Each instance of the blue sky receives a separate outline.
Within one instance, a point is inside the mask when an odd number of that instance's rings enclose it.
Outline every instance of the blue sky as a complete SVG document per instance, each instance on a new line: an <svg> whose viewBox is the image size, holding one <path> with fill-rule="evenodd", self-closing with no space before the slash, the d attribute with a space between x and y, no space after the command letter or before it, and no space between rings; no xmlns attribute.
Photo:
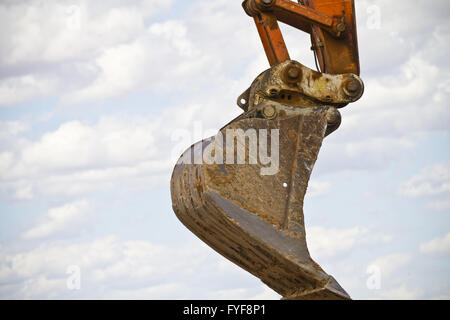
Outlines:
<svg viewBox="0 0 450 320"><path fill-rule="evenodd" d="M211 250L180 224L171 209L169 181L176 158L192 143L208 136L240 113L234 101L268 65L252 20L243 12L239 1L216 0L200 1L137 0L115 1L3 1L0 6L0 298L7 299L39 298L246 299L280 299L278 295L254 277ZM312 176L304 206L309 249L312 257L356 299L450 299L450 199L450 141L449 130L450 66L448 59L450 38L449 1L418 1L356 0L361 71L366 88L362 99L342 110L343 123L337 132L326 138ZM308 36L286 26L282 26L291 57L310 67L315 67ZM79 268L80 287L75 290L67 285L71 265ZM375 275L379 285L371 285Z"/></svg>

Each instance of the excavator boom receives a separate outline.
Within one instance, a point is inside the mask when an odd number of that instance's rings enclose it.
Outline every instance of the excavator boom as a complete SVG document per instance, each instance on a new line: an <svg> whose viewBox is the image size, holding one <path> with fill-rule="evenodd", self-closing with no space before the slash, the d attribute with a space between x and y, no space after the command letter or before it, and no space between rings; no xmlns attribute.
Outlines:
<svg viewBox="0 0 450 320"><path fill-rule="evenodd" d="M359 75L359 63L354 0L303 0L298 3L288 0L245 0L242 5L246 13L254 18L262 43L271 66L290 59L287 48L278 25L278 20L310 34L312 46L322 72L332 74L351 73Z"/></svg>

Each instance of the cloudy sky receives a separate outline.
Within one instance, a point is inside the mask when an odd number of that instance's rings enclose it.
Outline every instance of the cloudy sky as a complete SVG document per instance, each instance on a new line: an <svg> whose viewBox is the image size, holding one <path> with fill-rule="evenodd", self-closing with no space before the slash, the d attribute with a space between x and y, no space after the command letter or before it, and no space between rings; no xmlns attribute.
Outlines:
<svg viewBox="0 0 450 320"><path fill-rule="evenodd" d="M171 210L169 180L176 159L191 143L209 136L240 113L234 101L268 65L252 20L243 11L238 0L207 0L11 1L0 2L0 297L4 299L40 298L247 299L280 299L278 295L252 276L213 251L182 226ZM362 99L342 110L343 126L325 140L313 174L305 205L307 235L311 256L356 299L450 299L450 103L450 49L450 4L448 0L418 1L356 0L361 68L366 90ZM286 26L282 26L291 57L310 67L315 67L308 36Z"/></svg>

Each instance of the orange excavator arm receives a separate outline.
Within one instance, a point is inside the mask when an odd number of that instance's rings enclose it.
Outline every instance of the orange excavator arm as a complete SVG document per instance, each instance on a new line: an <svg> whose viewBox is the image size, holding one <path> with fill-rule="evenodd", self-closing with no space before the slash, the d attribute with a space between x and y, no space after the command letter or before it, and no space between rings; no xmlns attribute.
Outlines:
<svg viewBox="0 0 450 320"><path fill-rule="evenodd" d="M255 22L267 56L271 66L290 59L288 51L278 24L280 21L310 34L313 48L321 72L332 74L352 73L358 75L360 74L356 26L354 0L302 0L295 2L288 0L244 0L243 6L246 13L254 18Z"/></svg>

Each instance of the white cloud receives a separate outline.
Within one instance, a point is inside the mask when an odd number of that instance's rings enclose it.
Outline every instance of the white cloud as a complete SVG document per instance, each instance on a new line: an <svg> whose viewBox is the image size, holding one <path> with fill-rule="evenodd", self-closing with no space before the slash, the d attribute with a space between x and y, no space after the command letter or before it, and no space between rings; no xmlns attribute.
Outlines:
<svg viewBox="0 0 450 320"><path fill-rule="evenodd" d="M449 199L445 199L443 200L437 200L431 201L428 205L429 208L435 211L445 211L449 209L450 209L450 201Z"/></svg>
<svg viewBox="0 0 450 320"><path fill-rule="evenodd" d="M34 2L7 4L1 6L2 27L7 31L2 34L2 41L5 45L2 49L2 63L8 65L29 64L37 61L44 62L69 62L73 60L81 60L92 57L104 48L134 40L145 29L144 22L157 12L171 6L172 1L151 0L153 1L111 1L107 4L84 1L74 1L69 4L64 4L58 1Z"/></svg>
<svg viewBox="0 0 450 320"><path fill-rule="evenodd" d="M22 151L22 160L26 166L50 167L52 171L63 168L74 169L79 168L96 167L99 163L103 166L112 165L119 166L131 162L138 162L153 157L157 151L152 148L155 142L151 123L145 120L131 119L127 122L112 118L106 118L101 120L94 126L85 125L77 121L63 123L56 131L44 134L38 142L32 144Z"/></svg>
<svg viewBox="0 0 450 320"><path fill-rule="evenodd" d="M7 152L6 150L10 149L15 150L20 150L24 144L24 139L20 136L27 132L29 128L27 124L21 121L0 121L0 146L2 154ZM3 162L7 159L3 158ZM4 155L4 157L10 157L5 155Z"/></svg>
<svg viewBox="0 0 450 320"><path fill-rule="evenodd" d="M378 295L381 299L394 300L413 300L420 299L421 295L423 294L422 290L416 289L412 289L404 285L399 286L399 287L387 290L382 290Z"/></svg>
<svg viewBox="0 0 450 320"><path fill-rule="evenodd" d="M27 126L22 123L18 121L4 121L0 122L0 139L6 139L10 136L16 135L25 131L26 131L27 127Z"/></svg>
<svg viewBox="0 0 450 320"><path fill-rule="evenodd" d="M368 228L356 227L348 229L342 229L318 227L310 227L307 231L307 241L310 253L313 257L332 256L351 248L356 244L359 239L361 239L368 234Z"/></svg>
<svg viewBox="0 0 450 320"><path fill-rule="evenodd" d="M145 59L152 59L141 43L134 42L134 43L120 45L110 48L105 49L103 53L95 60L94 68L98 71L94 81L88 85L76 90L68 95L68 101L77 102L88 101L107 98L114 95L119 95L133 88L139 87L140 83L144 81L143 76L147 70Z"/></svg>
<svg viewBox="0 0 450 320"><path fill-rule="evenodd" d="M308 227L306 234L309 251L312 257L317 258L328 257L336 255L349 250L358 244L359 245L363 243L381 243L390 241L391 237L384 235L375 236L370 232L369 228L359 226L345 229L331 228L327 228L319 226Z"/></svg>
<svg viewBox="0 0 450 320"><path fill-rule="evenodd" d="M145 30L141 32L135 40L125 43L106 48L91 63L91 69L97 70L94 81L67 94L64 99L70 102L80 102L100 100L138 89L166 91L180 90L181 85L191 81L193 77L201 81L209 76L213 59L200 51L193 43L192 36L188 31L184 21L171 20L163 23L155 23Z"/></svg>
<svg viewBox="0 0 450 320"><path fill-rule="evenodd" d="M43 77L39 75L28 74L20 76L3 79L0 79L0 106L12 105L34 97L45 96L53 91L55 84L55 80L50 77Z"/></svg>
<svg viewBox="0 0 450 320"><path fill-rule="evenodd" d="M66 204L56 208L51 209L46 213L41 222L21 235L26 239L32 239L45 238L64 231L69 227L73 228L78 227L89 210L89 203L85 200L75 202Z"/></svg>
<svg viewBox="0 0 450 320"><path fill-rule="evenodd" d="M419 173L404 183L400 187L400 193L404 195L412 197L431 196L446 194L450 194L450 168L448 164L436 164L436 165L422 169Z"/></svg>
<svg viewBox="0 0 450 320"><path fill-rule="evenodd" d="M311 180L308 185L308 189L306 195L306 196L311 197L317 197L322 196L330 192L331 188L331 183L329 182L325 182L321 181Z"/></svg>
<svg viewBox="0 0 450 320"><path fill-rule="evenodd" d="M55 298L59 299L76 298L141 299L159 299L163 298L178 299L200 297L205 299L238 297L245 299L262 297L275 299L279 297L261 284L258 280L242 270L237 274L222 270L219 274L216 267L222 263L223 258L199 242L188 244L175 248L143 241L122 241L114 236L110 236L83 243L62 245L48 244L28 251L17 253L1 252L0 259L0 298L37 298L42 299ZM73 265L79 266L81 274L81 290L75 291L68 290L66 285L67 267ZM259 284L253 287L242 289L242 279ZM218 281L228 284L214 287L210 284Z"/></svg>
<svg viewBox="0 0 450 320"><path fill-rule="evenodd" d="M18 200L33 200L34 198L33 186L29 183L25 182L26 183L18 182L15 187L14 198Z"/></svg>
<svg viewBox="0 0 450 320"><path fill-rule="evenodd" d="M163 23L156 23L150 26L148 30L150 34L161 37L167 39L172 46L177 50L180 56L189 57L193 57L199 54L199 49L194 47L192 43L188 39L188 32L187 28L184 24L179 21L170 20Z"/></svg>
<svg viewBox="0 0 450 320"><path fill-rule="evenodd" d="M0 6L0 19L3 32L0 36L2 47L0 51L0 68L3 72L0 82L0 105L7 106L39 96L54 94L60 95L60 92L67 92L65 99L76 101L90 99L100 99L122 93L139 84L142 78L136 76L149 72L143 66L144 58L148 58L146 66L150 67L158 57L154 55L154 45L148 42L144 52L143 45L148 41L155 43L159 40L144 38L147 33L145 23L157 12L170 7L172 1L115 1L104 4L81 1L77 1L65 4L55 1L4 4Z"/></svg>
<svg viewBox="0 0 450 320"><path fill-rule="evenodd" d="M420 252L426 254L445 254L450 252L450 233L447 233L446 235L442 237L438 237L431 240L420 245Z"/></svg>
<svg viewBox="0 0 450 320"><path fill-rule="evenodd" d="M430 35L435 30L444 28L449 25L446 13L448 10L448 2L445 0L436 0L431 8L428 1L420 0L415 2L416 6L412 7L408 6L406 1L396 1L394 4L386 0L355 0L358 26L358 39L360 52L361 66L363 74L372 73L382 74L394 70L405 61L413 54L424 49L430 40ZM378 13L380 20L379 28L373 28L373 22L374 14ZM409 20L414 18L414 21L421 21L420 25L412 25ZM367 9L374 6L378 12ZM439 55L443 52L433 52L432 55ZM404 12L404 15L400 15L399 12ZM391 50L394 46L397 50Z"/></svg>
<svg viewBox="0 0 450 320"><path fill-rule="evenodd" d="M449 199L450 193L450 167L448 163L439 163L424 168L419 172L408 180L404 182L400 185L398 190L401 195L414 198L425 198L427 201L427 207L434 211L447 211L450 207L450 203Z"/></svg>
<svg viewBox="0 0 450 320"><path fill-rule="evenodd" d="M374 266L378 267L381 273L382 278L389 276L399 269L404 267L410 262L411 258L410 254L400 253L391 254L377 258L370 263L370 266Z"/></svg>
<svg viewBox="0 0 450 320"><path fill-rule="evenodd" d="M131 118L126 119L112 118L104 118L94 125L90 126L77 121L64 123L54 131L43 134L41 138L34 142L29 140L18 150L14 150L12 145L10 150L0 154L0 164L4 169L0 175L0 187L6 192L13 190L17 198L32 198L37 195L44 194L77 194L96 187L92 183L99 183L105 185L124 182L123 179L145 179L145 174L165 174L169 169L171 164L166 161L169 146L163 146L168 137L157 135L160 125L147 119ZM160 137L164 141L155 141L155 137Z"/></svg>

